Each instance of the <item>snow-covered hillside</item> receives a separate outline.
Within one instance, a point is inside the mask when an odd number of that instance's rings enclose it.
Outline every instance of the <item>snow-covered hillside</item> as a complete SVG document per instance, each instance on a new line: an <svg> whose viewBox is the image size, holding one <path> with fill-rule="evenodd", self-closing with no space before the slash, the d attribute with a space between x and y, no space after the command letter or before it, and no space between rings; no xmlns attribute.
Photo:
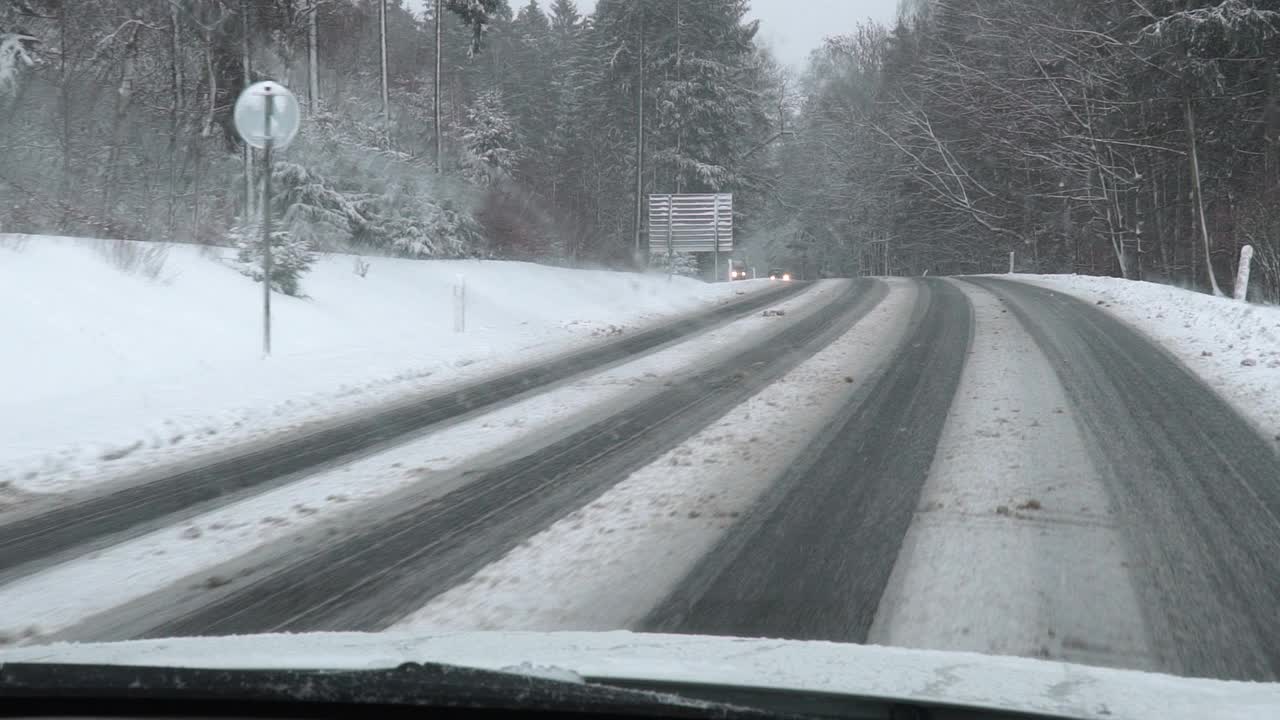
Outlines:
<svg viewBox="0 0 1280 720"><path fill-rule="evenodd" d="M1280 308L1246 303L1153 283L1102 277L1071 275L1015 275L1016 280L1034 283L1073 295L1104 308L1150 336L1174 354L1231 402L1269 438L1280 443Z"/></svg>
<svg viewBox="0 0 1280 720"><path fill-rule="evenodd" d="M273 356L261 357L261 286L240 274L229 260L230 251L179 245L167 246L167 254L129 269L112 259L113 243L86 239L0 235L0 337L5 338L0 365L6 384L0 406L0 509L7 493L61 491L109 476L297 425L309 419L486 374L685 313L704 309L766 282L708 284L689 279L489 261L422 261L370 258L366 276L358 275L352 255L323 255L302 282L305 299L274 295ZM460 276L466 278L466 332L454 332L453 291Z"/></svg>

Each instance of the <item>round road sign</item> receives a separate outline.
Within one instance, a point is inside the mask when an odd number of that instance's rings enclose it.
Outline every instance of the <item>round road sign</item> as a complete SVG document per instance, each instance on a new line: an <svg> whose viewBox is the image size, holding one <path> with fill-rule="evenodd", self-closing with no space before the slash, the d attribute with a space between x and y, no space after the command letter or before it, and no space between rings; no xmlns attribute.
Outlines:
<svg viewBox="0 0 1280 720"><path fill-rule="evenodd" d="M235 127L242 138L251 146L260 149L265 147L267 140L271 140L274 149L282 149L288 146L296 135L300 125L300 111L297 99L285 86L273 81L263 81L251 85L242 92L236 102L233 115ZM267 121L267 102L271 102L269 127Z"/></svg>

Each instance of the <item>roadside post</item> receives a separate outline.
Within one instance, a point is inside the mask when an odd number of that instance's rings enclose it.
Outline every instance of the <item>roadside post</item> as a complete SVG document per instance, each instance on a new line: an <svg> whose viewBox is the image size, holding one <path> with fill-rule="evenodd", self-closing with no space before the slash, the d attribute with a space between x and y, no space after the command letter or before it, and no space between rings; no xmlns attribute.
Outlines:
<svg viewBox="0 0 1280 720"><path fill-rule="evenodd" d="M464 274L458 274L453 287L454 309L454 331L460 333L465 332L466 318L466 283Z"/></svg>
<svg viewBox="0 0 1280 720"><path fill-rule="evenodd" d="M1248 284L1249 282L1252 256L1254 251L1251 245L1245 245L1241 250L1236 281L1234 287L1233 295L1236 300L1243 301L1247 299Z"/></svg>
<svg viewBox="0 0 1280 720"><path fill-rule="evenodd" d="M273 81L262 81L249 86L239 96L234 107L233 118L237 131L246 144L263 151L262 210L263 294L263 354L268 357L271 352L271 325L270 306L273 263L271 246L272 224L271 198L272 194L272 150L287 148L295 137L300 125L300 109L296 98L285 86Z"/></svg>

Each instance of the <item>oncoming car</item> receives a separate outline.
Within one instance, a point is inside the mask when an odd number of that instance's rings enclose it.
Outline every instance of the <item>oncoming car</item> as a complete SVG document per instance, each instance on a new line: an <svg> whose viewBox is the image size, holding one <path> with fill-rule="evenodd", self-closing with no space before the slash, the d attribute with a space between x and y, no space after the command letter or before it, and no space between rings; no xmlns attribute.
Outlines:
<svg viewBox="0 0 1280 720"><path fill-rule="evenodd" d="M739 260L731 260L729 270L729 281L748 279L748 269L745 261Z"/></svg>
<svg viewBox="0 0 1280 720"><path fill-rule="evenodd" d="M769 279L774 280L790 281L794 279L791 272L776 268L769 271Z"/></svg>

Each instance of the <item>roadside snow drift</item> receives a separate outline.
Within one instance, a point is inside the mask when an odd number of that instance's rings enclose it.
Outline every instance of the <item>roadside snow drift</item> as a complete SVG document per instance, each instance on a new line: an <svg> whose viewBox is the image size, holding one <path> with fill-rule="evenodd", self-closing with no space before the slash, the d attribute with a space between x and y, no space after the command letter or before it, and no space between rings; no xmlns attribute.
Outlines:
<svg viewBox="0 0 1280 720"><path fill-rule="evenodd" d="M1261 306L1158 284L1114 278L1072 275L1016 275L1007 277L1068 293L1101 307L1150 336L1190 367L1273 442L1280 442L1280 307Z"/></svg>
<svg viewBox="0 0 1280 720"><path fill-rule="evenodd" d="M141 467L294 427L312 419L506 369L684 313L705 309L746 290L768 286L767 281L709 284L686 278L555 268L511 261L418 261L367 257L367 274L359 275L353 255L322 255L301 283L306 298L273 295L273 355L261 356L261 286L237 272L231 250L67 238L0 234L0 334L7 339L0 361L7 387L0 404L0 510L26 492L61 492ZM454 287L466 279L466 332L454 332Z"/></svg>

